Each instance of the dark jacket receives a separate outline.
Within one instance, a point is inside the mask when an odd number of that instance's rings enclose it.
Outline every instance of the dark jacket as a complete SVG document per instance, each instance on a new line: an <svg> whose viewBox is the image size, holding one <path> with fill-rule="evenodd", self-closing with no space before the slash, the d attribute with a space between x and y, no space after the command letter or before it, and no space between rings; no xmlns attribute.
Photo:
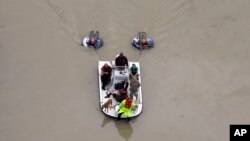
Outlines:
<svg viewBox="0 0 250 141"><path fill-rule="evenodd" d="M127 57L123 56L118 56L115 61L115 65L118 66L123 66L127 65L128 67L128 61Z"/></svg>

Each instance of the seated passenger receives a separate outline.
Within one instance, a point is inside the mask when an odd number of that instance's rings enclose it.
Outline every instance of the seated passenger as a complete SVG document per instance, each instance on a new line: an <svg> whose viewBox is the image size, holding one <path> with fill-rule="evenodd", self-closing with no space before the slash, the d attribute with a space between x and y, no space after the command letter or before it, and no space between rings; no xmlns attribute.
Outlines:
<svg viewBox="0 0 250 141"><path fill-rule="evenodd" d="M123 67L128 66L128 60L126 56L124 56L122 52L119 54L120 55L116 57L115 61L115 65L118 67Z"/></svg>
<svg viewBox="0 0 250 141"><path fill-rule="evenodd" d="M102 66L101 71L101 77L102 85L102 89L105 90L106 85L110 83L111 78L112 68L106 63Z"/></svg>
<svg viewBox="0 0 250 141"><path fill-rule="evenodd" d="M138 80L138 75L139 77L138 72L138 67L134 64L133 63L131 68L130 66L130 74L129 78L131 79L132 77L136 77Z"/></svg>

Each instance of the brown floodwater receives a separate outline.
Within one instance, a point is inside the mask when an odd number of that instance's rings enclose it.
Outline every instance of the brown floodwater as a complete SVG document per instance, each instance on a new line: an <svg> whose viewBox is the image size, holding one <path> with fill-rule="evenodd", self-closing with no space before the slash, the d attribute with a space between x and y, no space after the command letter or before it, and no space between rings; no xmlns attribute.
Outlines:
<svg viewBox="0 0 250 141"><path fill-rule="evenodd" d="M250 51L249 47L250 25L250 0L211 0L207 1L195 0L104 0L74 0L70 1L64 0L0 0L0 141L102 141L117 140L126 141L159 141L168 140L177 141L181 140L194 141L229 140L229 124L250 124L249 102L250 96ZM99 103L97 73L97 60L112 60L121 50L132 61L140 61L142 77L143 111L141 115L128 123L124 121L117 121L104 115L100 110ZM140 31L144 31L155 40L155 48L148 50L139 51L131 46L130 41ZM92 30L98 30L105 43L103 47L97 51L91 48L84 48L79 45L80 39L88 34Z"/></svg>

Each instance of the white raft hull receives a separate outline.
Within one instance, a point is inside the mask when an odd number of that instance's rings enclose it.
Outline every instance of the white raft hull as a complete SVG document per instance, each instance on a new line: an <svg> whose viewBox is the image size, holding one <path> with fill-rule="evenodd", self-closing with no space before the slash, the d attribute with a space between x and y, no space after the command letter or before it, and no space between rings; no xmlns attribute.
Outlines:
<svg viewBox="0 0 250 141"><path fill-rule="evenodd" d="M111 95L109 98L105 98L106 94L107 96L107 91L112 91L114 88L114 84L120 81L119 79L120 75L119 77L114 77L121 74L119 70L115 69L113 69L112 74L112 76L110 84L109 83L107 90L105 90L102 90L101 73L101 69L104 64L107 63L111 66L114 66L114 61L112 61L112 65L110 61L98 61L98 72L99 88L100 106L102 107L102 105L110 99L112 99L112 107L108 109L103 108L104 109L101 109L103 113L107 115L112 117L116 117L118 116L117 112L119 108L119 104ZM133 100L138 106L138 108L134 111L132 112L131 117L134 117L139 115L142 111L142 94L141 87L139 87L138 94L138 98L136 102L135 100L135 96ZM141 84L140 66L139 62L129 62L129 68L134 64L138 67L139 81ZM123 79L123 77L129 77L129 71L130 70L126 69L123 71L123 75L121 79ZM129 87L128 89L128 95L130 94ZM123 114L121 117L122 118L126 118Z"/></svg>

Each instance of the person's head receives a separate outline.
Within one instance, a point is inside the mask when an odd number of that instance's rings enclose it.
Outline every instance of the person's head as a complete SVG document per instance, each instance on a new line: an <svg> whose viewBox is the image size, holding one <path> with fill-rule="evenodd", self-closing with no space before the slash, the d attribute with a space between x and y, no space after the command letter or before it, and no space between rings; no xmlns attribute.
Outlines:
<svg viewBox="0 0 250 141"><path fill-rule="evenodd" d="M92 36L90 38L90 43L93 44L94 44L96 39L94 38L96 37Z"/></svg>
<svg viewBox="0 0 250 141"><path fill-rule="evenodd" d="M141 40L141 44L146 45L147 43L147 42L146 38L142 38Z"/></svg>
<svg viewBox="0 0 250 141"><path fill-rule="evenodd" d="M127 97L125 101L125 106L126 108L130 108L133 100L132 98Z"/></svg>
<svg viewBox="0 0 250 141"><path fill-rule="evenodd" d="M136 65L134 64L132 64L132 67L136 67Z"/></svg>
<svg viewBox="0 0 250 141"><path fill-rule="evenodd" d="M105 68L109 67L109 66L106 62L104 65Z"/></svg>

